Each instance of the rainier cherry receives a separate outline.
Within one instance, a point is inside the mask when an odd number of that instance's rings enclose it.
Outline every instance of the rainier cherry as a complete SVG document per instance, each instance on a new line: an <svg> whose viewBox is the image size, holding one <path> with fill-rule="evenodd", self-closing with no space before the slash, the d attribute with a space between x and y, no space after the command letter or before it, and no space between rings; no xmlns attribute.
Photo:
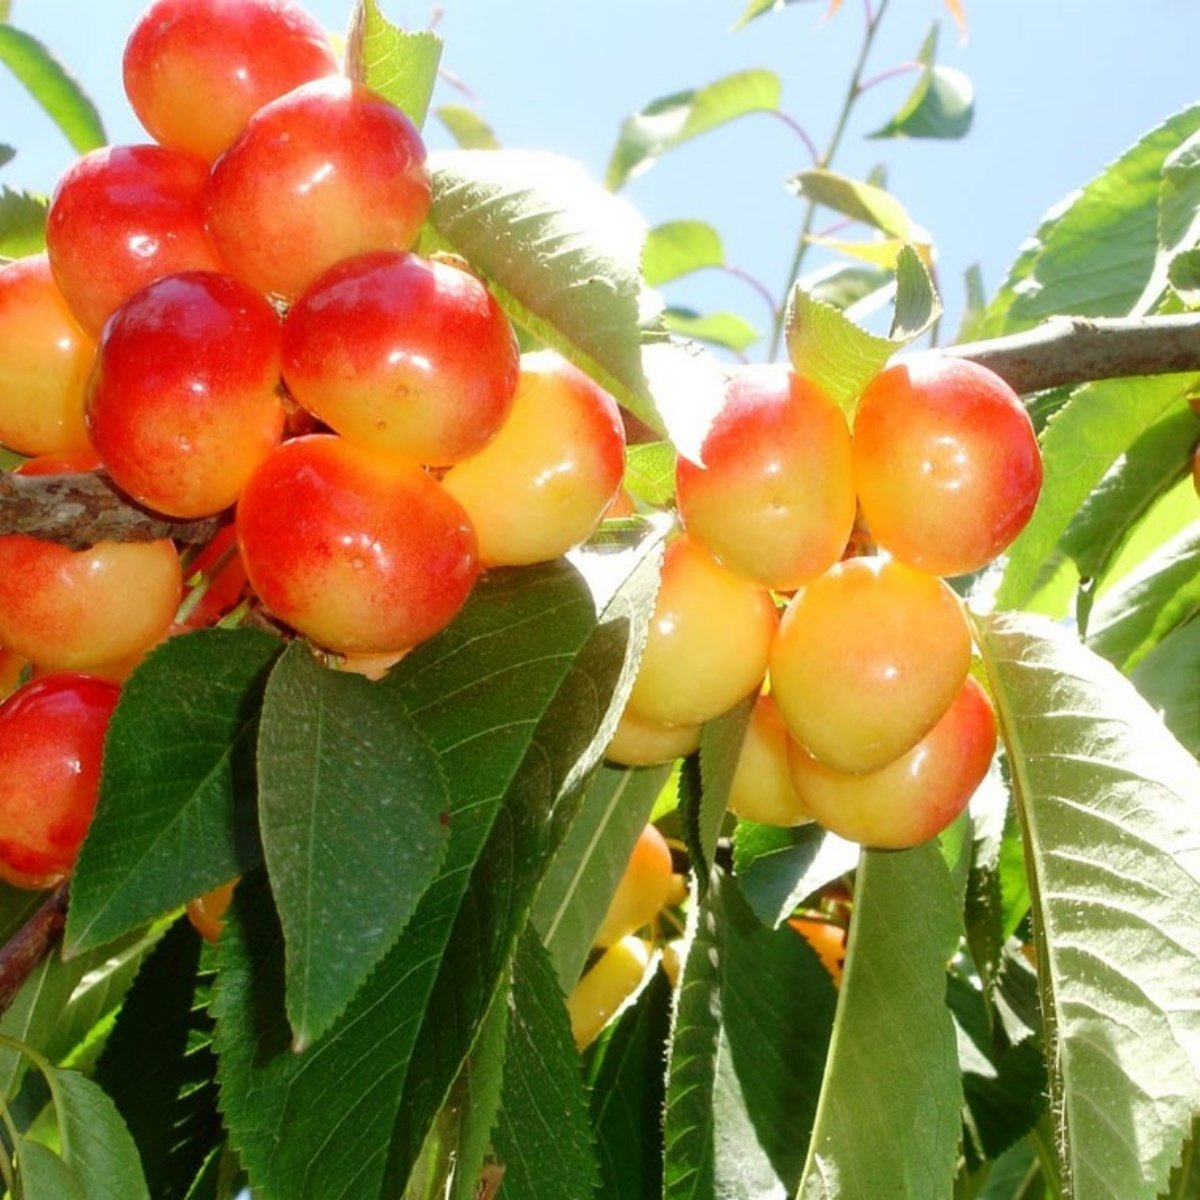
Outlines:
<svg viewBox="0 0 1200 1200"><path fill-rule="evenodd" d="M699 748L701 729L700 725L667 725L645 719L626 709L623 713L605 752L605 757L615 763L627 766L644 766L665 763L692 754Z"/></svg>
<svg viewBox="0 0 1200 1200"><path fill-rule="evenodd" d="M64 673L47 675L29 682L0 705L0 878L18 887L41 888L53 886L71 871L96 805L105 732L120 692L117 684L85 675Z"/></svg>
<svg viewBox="0 0 1200 1200"><path fill-rule="evenodd" d="M933 575L952 576L979 570L1006 549L1031 518L1041 488L1042 465L1034 428L1016 393L996 373L969 361L928 353L886 369L869 384L860 401L854 425L854 477L863 513L875 540L892 555Z"/></svg>
<svg viewBox="0 0 1200 1200"><path fill-rule="evenodd" d="M676 491L681 519L688 532L727 568L766 587L789 591L833 566L843 554L855 518L856 502L851 473L850 433L843 412L817 387L779 363L740 371L727 384L725 403L706 436L701 449L703 465L680 457L676 473Z"/></svg>
<svg viewBox="0 0 1200 1200"><path fill-rule="evenodd" d="M791 740L774 698L767 693L757 698L739 753L727 801L729 809L740 818L774 826L791 827L811 821L812 817L794 787L788 765L788 747Z"/></svg>
<svg viewBox="0 0 1200 1200"><path fill-rule="evenodd" d="M209 219L219 250L235 274L261 291L292 298L339 260L375 250L408 249L415 239L430 207L430 184L421 136L403 112L361 85L341 77L331 77L303 85L258 110L242 134L214 165L208 196Z"/></svg>
<svg viewBox="0 0 1200 1200"><path fill-rule="evenodd" d="M566 1001L576 1048L583 1049L595 1039L621 1007L639 988L651 963L650 943L630 934L617 942L601 955L577 983Z"/></svg>
<svg viewBox="0 0 1200 1200"><path fill-rule="evenodd" d="M911 748L940 719L962 686L970 664L971 638L961 601L943 581L900 563L880 558L855 558L844 561L797 592L788 606L770 655L771 690L791 735L823 763L845 772L873 772Z"/></svg>
<svg viewBox="0 0 1200 1200"><path fill-rule="evenodd" d="M331 268L303 293L289 312L284 329L284 375L294 399L354 444L442 467L478 452L492 439L510 411L518 380L519 352L513 329L484 284L466 269L403 252L377 252L345 261Z"/></svg>
<svg viewBox="0 0 1200 1200"><path fill-rule="evenodd" d="M522 357L519 387L512 412L496 437L476 455L450 470L443 482L469 513L478 534L481 560L488 565L516 566L548 561L583 543L595 530L617 494L624 471L625 437L617 402L586 375L554 353L542 352Z"/></svg>
<svg viewBox="0 0 1200 1200"><path fill-rule="evenodd" d="M211 161L235 139L256 110L301 84L337 72L338 63L322 27L293 0L154 0L135 26L126 45L123 62L124 86L131 105L147 130L159 143L192 152Z"/></svg>
<svg viewBox="0 0 1200 1200"><path fill-rule="evenodd" d="M332 435L311 435L286 442L268 456L243 491L237 510L237 527L244 565L252 586L270 612L331 651L360 654L386 654L405 650L439 632L460 610L477 576L475 536L462 507L427 473L411 464L363 450Z"/></svg>
<svg viewBox="0 0 1200 1200"><path fill-rule="evenodd" d="M629 861L613 895L601 926L594 939L594 945L606 947L648 924L666 904L672 880L672 858L665 839L655 826L647 824L634 846Z"/></svg>

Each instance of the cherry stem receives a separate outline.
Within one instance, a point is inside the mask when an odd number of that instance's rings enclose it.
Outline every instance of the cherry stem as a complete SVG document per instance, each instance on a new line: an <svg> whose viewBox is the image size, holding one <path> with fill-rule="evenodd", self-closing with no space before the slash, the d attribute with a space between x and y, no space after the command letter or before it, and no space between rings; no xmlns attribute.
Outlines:
<svg viewBox="0 0 1200 1200"><path fill-rule="evenodd" d="M0 1017L6 1012L29 976L60 938L65 924L68 899L68 884L64 882L58 886L30 918L0 950Z"/></svg>
<svg viewBox="0 0 1200 1200"><path fill-rule="evenodd" d="M814 166L819 164L821 156L820 152L815 142L804 127L788 113L778 109L770 109L770 114L780 121L794 133L804 144Z"/></svg>
<svg viewBox="0 0 1200 1200"><path fill-rule="evenodd" d="M868 79L862 81L859 86L859 95L881 84L901 75L910 73L915 70L924 70L926 65L914 59L883 70Z"/></svg>

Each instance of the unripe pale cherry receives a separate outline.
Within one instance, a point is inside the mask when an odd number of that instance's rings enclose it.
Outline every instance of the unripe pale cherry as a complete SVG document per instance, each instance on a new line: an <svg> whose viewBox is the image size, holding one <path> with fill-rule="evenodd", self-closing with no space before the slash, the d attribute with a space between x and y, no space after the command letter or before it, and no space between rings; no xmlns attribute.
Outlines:
<svg viewBox="0 0 1200 1200"><path fill-rule="evenodd" d="M818 386L796 375L783 363L740 370L727 384L725 402L701 445L702 465L680 457L676 473L676 493L681 519L687 531L727 568L763 586L789 591L827 570L840 559L854 523L856 503L851 471L850 432L843 412Z"/></svg>
<svg viewBox="0 0 1200 1200"><path fill-rule="evenodd" d="M728 808L739 818L779 827L793 827L813 820L794 787L788 765L788 746L791 740L774 698L768 694L761 694L757 699L741 746L728 797Z"/></svg>
<svg viewBox="0 0 1200 1200"><path fill-rule="evenodd" d="M494 437L511 410L519 373L519 349L511 325L481 279L458 266L400 251L381 251L346 260L326 271L300 296L286 318L283 337L284 375L294 399L352 443L428 465L443 466L477 453Z"/></svg>
<svg viewBox="0 0 1200 1200"><path fill-rule="evenodd" d="M86 385L95 354L95 343L74 318L52 275L47 256L43 252L0 267L0 443L22 454L35 455L83 450L89 446L83 412Z"/></svg>
<svg viewBox="0 0 1200 1200"><path fill-rule="evenodd" d="M787 608L769 657L772 692L792 736L821 761L843 772L874 772L911 748L941 718L958 692L970 666L971 638L961 601L942 580L886 558L855 558L844 561L798 591Z"/></svg>
<svg viewBox="0 0 1200 1200"><path fill-rule="evenodd" d="M623 713L605 752L605 757L611 762L632 767L660 764L693 754L699 747L702 728L698 725L683 726L663 724L647 720L626 709Z"/></svg>
<svg viewBox="0 0 1200 1200"><path fill-rule="evenodd" d="M848 840L883 849L902 849L922 843L942 831L959 815L985 777L996 747L996 714L983 688L969 676L945 715L912 749L877 771L864 774L843 774L817 761L801 747L794 744L788 756L794 784L815 819L825 828Z"/></svg>
<svg viewBox="0 0 1200 1200"><path fill-rule="evenodd" d="M431 191L422 138L404 113L363 86L341 77L329 77L301 86L258 110L236 142L214 164L208 195L208 213L216 244L233 272L259 290L293 299L328 268L344 259L371 251L409 249L429 211Z"/></svg>
<svg viewBox="0 0 1200 1200"><path fill-rule="evenodd" d="M762 684L779 619L769 592L727 572L685 534L675 539L665 551L659 592L640 665L627 708L640 718L661 724L698 725L719 715Z"/></svg>
<svg viewBox="0 0 1200 1200"><path fill-rule="evenodd" d="M651 962L650 944L632 934L616 943L600 956L576 984L566 1002L574 1040L578 1049L583 1049L595 1039L640 986L645 978Z"/></svg>
<svg viewBox="0 0 1200 1200"><path fill-rule="evenodd" d="M552 560L584 542L595 531L618 492L625 467L625 435L616 401L582 372L552 352L538 352L521 358L520 381L511 414L494 439L473 457L451 469L443 483L471 515L479 540L481 560L488 565L517 566Z"/></svg>
<svg viewBox="0 0 1200 1200"><path fill-rule="evenodd" d="M206 224L205 203L208 167L202 158L156 145L109 146L92 151L75 161L58 182L47 218L46 235L50 266L67 303L85 330L97 337L109 316L133 294L156 279L182 271L224 269Z"/></svg>
<svg viewBox="0 0 1200 1200"><path fill-rule="evenodd" d="M655 826L647 825L638 837L622 876L614 892L604 918L594 940L596 946L607 947L651 922L666 903L671 886L673 868L670 850L664 838Z"/></svg>
<svg viewBox="0 0 1200 1200"><path fill-rule="evenodd" d="M22 888L52 887L71 871L95 809L105 734L119 695L119 686L109 681L72 673L59 673L32 680L0 704L0 879Z"/></svg>
<svg viewBox="0 0 1200 1200"><path fill-rule="evenodd" d="M134 26L123 53L123 80L130 104L146 129L159 143L192 152L210 161L236 139L252 115L265 104L311 80L337 72L337 61L323 27L293 0L155 0Z"/></svg>
<svg viewBox="0 0 1200 1200"><path fill-rule="evenodd" d="M1042 482L1042 464L1034 428L1015 391L995 373L972 362L928 352L886 369L869 384L859 403L854 425L854 479L865 518L876 542L894 556L933 575L952 576L978 570L1004 551L1032 517Z"/></svg>
<svg viewBox="0 0 1200 1200"><path fill-rule="evenodd" d="M342 653L385 654L406 650L443 629L463 605L478 573L474 533L460 505L428 474L411 464L360 449L333 435L313 435L285 442L262 463L243 492L237 508L237 527L244 565L252 586L271 613L328 649Z"/></svg>
<svg viewBox="0 0 1200 1200"><path fill-rule="evenodd" d="M280 393L280 322L268 300L231 276L206 272L188 272L155 281L125 304L105 327L89 389L87 415L90 437L109 474L120 487L145 506L173 516L193 518L217 513L234 502L249 476L283 435L284 414Z"/></svg>

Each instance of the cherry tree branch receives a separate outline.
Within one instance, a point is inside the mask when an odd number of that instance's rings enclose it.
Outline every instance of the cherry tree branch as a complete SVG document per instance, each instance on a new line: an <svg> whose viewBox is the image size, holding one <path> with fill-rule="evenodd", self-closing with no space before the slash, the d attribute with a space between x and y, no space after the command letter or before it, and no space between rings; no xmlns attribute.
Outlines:
<svg viewBox="0 0 1200 1200"><path fill-rule="evenodd" d="M68 899L68 885L64 883L59 885L14 936L0 948L0 1017L7 1011L26 980L59 939L65 924Z"/></svg>

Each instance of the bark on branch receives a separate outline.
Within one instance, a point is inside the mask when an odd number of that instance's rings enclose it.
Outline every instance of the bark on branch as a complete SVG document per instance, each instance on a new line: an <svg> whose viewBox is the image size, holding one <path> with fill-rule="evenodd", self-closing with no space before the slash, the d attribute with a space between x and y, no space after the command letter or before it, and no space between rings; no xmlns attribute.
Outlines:
<svg viewBox="0 0 1200 1200"><path fill-rule="evenodd" d="M62 883L34 913L22 928L0 950L0 1018L7 1011L26 980L32 972L60 938L64 927L68 903L68 884Z"/></svg>

